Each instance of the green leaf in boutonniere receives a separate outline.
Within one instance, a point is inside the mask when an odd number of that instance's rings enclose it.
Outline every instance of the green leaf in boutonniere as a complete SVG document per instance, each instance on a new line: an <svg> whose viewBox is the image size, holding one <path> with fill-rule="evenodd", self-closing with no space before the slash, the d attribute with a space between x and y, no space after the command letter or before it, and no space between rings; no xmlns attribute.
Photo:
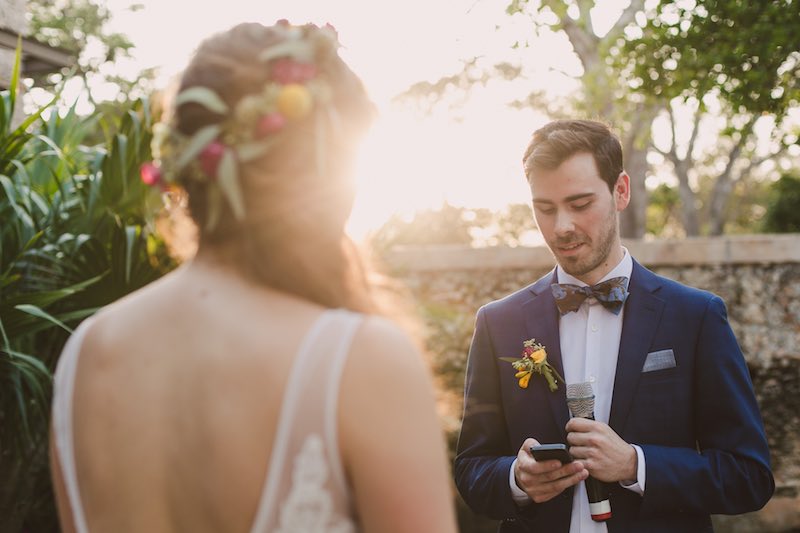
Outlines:
<svg viewBox="0 0 800 533"><path fill-rule="evenodd" d="M550 364L547 360L547 353L545 347L534 339L530 339L523 342L523 349L522 356L518 358L506 357L500 357L499 359L506 362L510 362L516 371L515 376L518 380L519 386L524 389L528 387L531 375L535 373L541 374L547 382L550 391L555 391L558 387L558 381L564 382L564 380Z"/></svg>

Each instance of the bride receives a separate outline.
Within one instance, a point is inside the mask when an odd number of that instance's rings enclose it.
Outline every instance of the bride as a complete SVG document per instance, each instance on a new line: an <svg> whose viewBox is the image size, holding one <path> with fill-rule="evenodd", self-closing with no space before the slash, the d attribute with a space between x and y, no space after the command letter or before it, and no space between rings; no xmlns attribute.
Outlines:
<svg viewBox="0 0 800 533"><path fill-rule="evenodd" d="M338 56L336 32L330 27L292 26L284 21L270 27L243 23L202 43L185 72L169 118L154 129L153 162L142 167L142 180L155 186L184 188L200 235L197 255L171 274L108 307L80 325L63 351L56 374L51 442L54 483L63 531L100 532L454 532L456 528L443 436L436 418L432 385L420 355L398 327L377 315L372 296L343 230L353 198L351 169L358 139L368 126L374 112L360 81Z"/></svg>

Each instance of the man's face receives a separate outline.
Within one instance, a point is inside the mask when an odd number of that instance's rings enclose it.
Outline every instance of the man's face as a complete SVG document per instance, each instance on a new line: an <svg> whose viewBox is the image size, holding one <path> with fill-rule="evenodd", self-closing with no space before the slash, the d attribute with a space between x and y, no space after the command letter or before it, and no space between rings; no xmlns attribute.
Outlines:
<svg viewBox="0 0 800 533"><path fill-rule="evenodd" d="M531 179L534 215L540 231L559 264L565 271L588 284L594 284L619 263L623 256L617 223L617 212L625 208L629 201L629 177L623 172L619 177L612 193L600 175L592 155L588 153L578 153L567 159L556 170L534 170Z"/></svg>

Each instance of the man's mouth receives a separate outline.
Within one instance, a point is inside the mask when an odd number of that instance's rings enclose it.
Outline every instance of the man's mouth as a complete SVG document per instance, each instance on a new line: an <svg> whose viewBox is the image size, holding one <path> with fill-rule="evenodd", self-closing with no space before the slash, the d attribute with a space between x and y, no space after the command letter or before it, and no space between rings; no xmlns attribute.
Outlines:
<svg viewBox="0 0 800 533"><path fill-rule="evenodd" d="M559 251L566 252L568 253L576 250L581 247L584 243L572 243L568 244L564 244L558 245L558 247Z"/></svg>

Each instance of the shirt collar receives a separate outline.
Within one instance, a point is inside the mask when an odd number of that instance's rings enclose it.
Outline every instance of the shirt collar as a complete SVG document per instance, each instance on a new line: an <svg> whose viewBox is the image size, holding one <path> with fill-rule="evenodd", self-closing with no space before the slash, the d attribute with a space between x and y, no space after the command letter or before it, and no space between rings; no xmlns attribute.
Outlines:
<svg viewBox="0 0 800 533"><path fill-rule="evenodd" d="M622 247L624 253L623 257L619 263L601 279L598 283L615 277L627 277L629 281L632 274L633 265L632 258L626 247ZM582 286L586 286L586 283L565 272L560 265L556 265L557 277L558 283L567 283Z"/></svg>

